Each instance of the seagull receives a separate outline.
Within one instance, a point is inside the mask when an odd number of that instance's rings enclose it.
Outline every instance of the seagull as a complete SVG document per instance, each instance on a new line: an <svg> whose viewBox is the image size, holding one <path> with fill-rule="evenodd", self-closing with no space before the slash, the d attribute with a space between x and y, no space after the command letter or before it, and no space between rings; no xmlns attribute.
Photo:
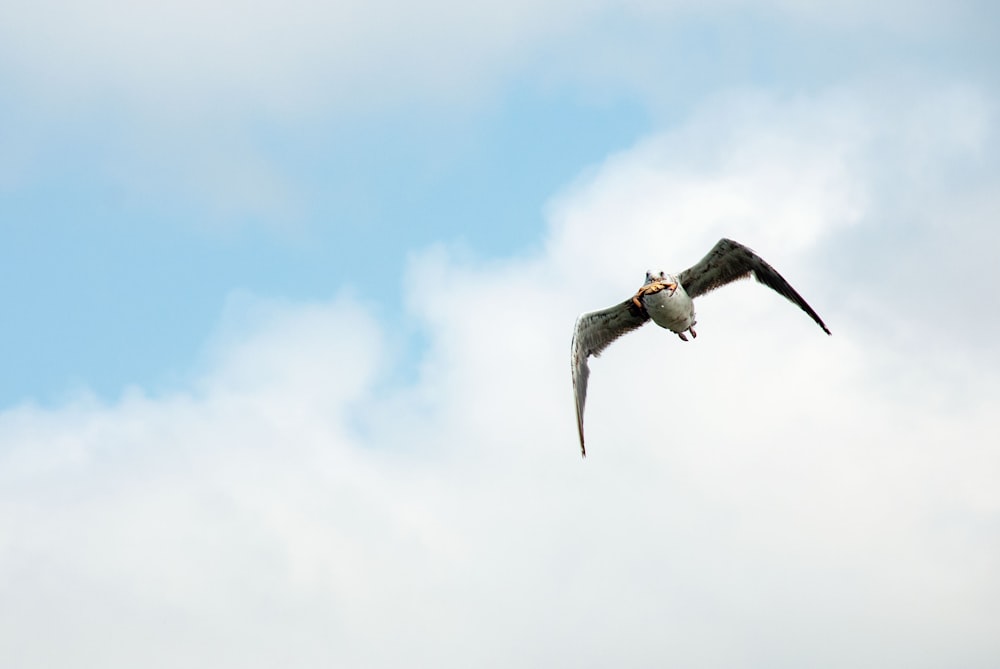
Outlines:
<svg viewBox="0 0 1000 669"><path fill-rule="evenodd" d="M647 271L645 281L633 297L607 309L583 314L576 319L572 344L572 371L578 429L582 456L586 457L583 418L589 372L588 357L597 356L619 337L640 327L650 320L658 325L675 333L685 342L689 341L686 333L696 338L693 299L736 280L753 275L756 280L780 294L803 310L829 335L830 331L819 316L778 272L749 248L737 242L723 238L698 263L677 275Z"/></svg>

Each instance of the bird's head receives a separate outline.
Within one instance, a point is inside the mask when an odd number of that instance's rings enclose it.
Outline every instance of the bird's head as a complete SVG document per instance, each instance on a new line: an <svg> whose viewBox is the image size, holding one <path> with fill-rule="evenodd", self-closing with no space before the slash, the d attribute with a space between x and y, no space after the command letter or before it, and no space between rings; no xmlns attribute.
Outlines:
<svg viewBox="0 0 1000 669"><path fill-rule="evenodd" d="M647 270L646 273L645 284L650 284L663 279L665 275L663 271L657 272L652 271L654 270Z"/></svg>
<svg viewBox="0 0 1000 669"><path fill-rule="evenodd" d="M647 269L645 282L644 286L649 286L654 288L651 292L657 292L666 288L671 294L676 290L678 283L677 278L662 271L656 272Z"/></svg>

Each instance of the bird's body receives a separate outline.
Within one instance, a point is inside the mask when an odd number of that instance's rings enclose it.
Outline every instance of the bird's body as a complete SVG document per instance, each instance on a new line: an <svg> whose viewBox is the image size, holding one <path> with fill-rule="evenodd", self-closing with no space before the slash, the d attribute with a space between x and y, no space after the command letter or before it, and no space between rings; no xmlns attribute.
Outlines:
<svg viewBox="0 0 1000 669"><path fill-rule="evenodd" d="M586 456L583 426L583 416L589 372L587 361L590 356L597 356L620 336L640 327L650 320L658 325L675 333L684 341L689 341L685 333L697 336L693 328L696 323L693 299L735 280L753 275L757 281L771 288L801 308L829 335L829 330L817 314L777 271L747 247L728 239L721 239L700 262L677 275L647 271L645 282L632 298L607 309L581 315L576 321L572 345L572 366L581 452Z"/></svg>
<svg viewBox="0 0 1000 669"><path fill-rule="evenodd" d="M668 277L676 287L672 290L666 289L643 295L640 301L654 323L678 334L682 334L692 328L695 324L694 302L674 276Z"/></svg>

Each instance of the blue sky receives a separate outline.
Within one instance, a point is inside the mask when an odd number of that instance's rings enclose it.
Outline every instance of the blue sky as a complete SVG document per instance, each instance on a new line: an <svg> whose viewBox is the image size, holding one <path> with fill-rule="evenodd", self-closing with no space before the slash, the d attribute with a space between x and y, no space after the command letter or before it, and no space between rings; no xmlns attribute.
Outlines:
<svg viewBox="0 0 1000 669"><path fill-rule="evenodd" d="M48 401L80 383L111 397L129 383L162 384L191 361L216 321L228 294L234 290L299 299L328 297L346 285L357 290L405 263L408 252L442 240L461 241L485 256L505 254L538 244L546 198L580 169L633 140L649 122L635 102L581 105L558 94L534 92L510 96L501 109L477 110L457 119L411 118L398 114L380 121L358 120L345 127L265 128L239 138L295 191L288 209L266 212L231 211L186 192L187 184L156 184L157 192L134 192L108 172L115 157L98 143L69 141L65 153L39 159L53 163L5 200L8 241L4 248L6 298L20 316L4 333L5 348L21 351L4 376L3 395L7 403L30 398ZM370 295L388 319L400 305L392 289ZM128 156L139 171L158 171L141 156ZM112 127L94 133L121 141ZM167 156L183 169L184 156Z"/></svg>
<svg viewBox="0 0 1000 669"><path fill-rule="evenodd" d="M905 26L855 7L837 21L749 5L732 8L665 12L603 8L567 36L547 24L528 36L527 53L477 72L459 73L455 82L421 84L395 93L390 76L405 76L405 62L390 62L358 75L388 80L348 86L317 101L296 101L294 110L272 108L268 81L245 83L248 90L218 113L214 107L226 93L202 89L226 73L189 74L183 62L158 72L97 71L105 58L147 60L170 56L172 29L145 52L100 54L101 29L117 36L142 29L146 16L138 9L131 25L110 26L93 7L94 35L80 34L81 64L38 41L17 51L19 40L9 40L2 113L7 157L3 173L3 297L13 316L1 336L4 350L18 351L3 368L0 397L7 404L29 399L49 403L82 386L111 398L129 384L167 386L192 363L231 291L302 299L326 297L347 286L363 292L375 268L402 266L410 252L441 241L462 243L486 259L536 249L545 231L544 209L549 197L611 153L626 148L644 134L686 121L698 105L718 92L748 86L793 96L869 76L995 81L993 40L971 20L980 8L957 6L942 25ZM53 20L10 4L10 30L39 31ZM374 300L388 320L398 307L392 290ZM322 87L331 76L320 67L297 85ZM211 58L211 38L205 37L191 57ZM433 55L417 34L412 45Z"/></svg>
<svg viewBox="0 0 1000 669"><path fill-rule="evenodd" d="M3 666L271 666L662 666L665 655L687 667L997 666L1000 440L996 245L1000 239L997 9L977 2L519 2L480 7L454 2L194 2L113 4L97 0L11 1L0 7L0 287L7 315L0 335L0 652ZM834 330L831 338L770 292L746 281L698 300L699 340L685 344L649 325L592 361L587 462L578 460L567 351L575 316L631 295L648 267L682 271L724 235L749 244L783 273Z"/></svg>

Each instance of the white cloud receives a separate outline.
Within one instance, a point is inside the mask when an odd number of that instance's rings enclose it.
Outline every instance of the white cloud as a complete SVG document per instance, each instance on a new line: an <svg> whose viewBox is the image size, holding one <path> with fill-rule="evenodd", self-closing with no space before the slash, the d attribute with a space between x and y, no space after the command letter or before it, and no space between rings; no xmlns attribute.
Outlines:
<svg viewBox="0 0 1000 669"><path fill-rule="evenodd" d="M419 3L299 0L244 2L230 0L120 3L107 0L54 0L43 3L13 1L0 8L0 52L8 76L61 101L69 111L84 101L126 100L167 119L192 113L230 119L233 107L250 105L259 115L320 115L331 107L367 110L373 101L444 98L445 104L467 100L471 91L491 86L496 76L524 67L538 67L529 57L541 50L555 56L565 45L577 54L569 59L587 63L587 45L562 41L613 21L629 26L619 46L649 38L638 27L668 26L688 16L726 15L739 11L803 22L804 26L878 27L885 34L928 34L967 26L984 12L975 2L847 3L800 3L783 0L690 2L514 1L501 5L434 0ZM624 76L636 65L622 63Z"/></svg>
<svg viewBox="0 0 1000 669"><path fill-rule="evenodd" d="M972 261L995 282L988 249L964 241L967 257L935 252L941 238L894 197L903 190L959 213L996 211L996 166L965 164L976 178L935 189L952 165L997 143L988 101L959 89L896 101L894 110L923 109L904 133L885 105L848 90L785 103L737 96L691 125L622 152L552 202L550 239L539 254L481 266L441 248L416 259L400 287L430 340L415 385L396 387L387 366L393 341L354 299L295 306L235 299L200 380L186 393L152 398L137 389L110 406L85 399L60 409L12 408L0 415L0 660L10 666L485 666L850 666L993 666L1000 655L996 634L1000 437L995 414L1000 388L996 364L977 364L976 337L949 333L960 346L902 346L880 333L921 327L932 338L951 286L922 285L910 305L892 299L925 270L915 253L935 255L935 276L954 277ZM685 268L724 233L754 246L797 287L833 328L831 338L785 301L748 282L699 300L700 337L690 344L650 327L625 338L594 363L587 418L591 458L578 459L569 378L569 329L578 312L611 304L634 289L646 267ZM947 134L969 104L987 120L972 142L955 149ZM955 237L979 240L985 218L955 215ZM965 326L997 329L973 312ZM926 170L906 171L915 155L927 158ZM903 230L911 253L895 254Z"/></svg>
<svg viewBox="0 0 1000 669"><path fill-rule="evenodd" d="M156 196L162 207L188 204L216 220L261 219L295 225L309 209L291 171L268 149L270 132L288 137L308 127L311 147L324 142L324 129L381 114L397 119L424 113L461 119L470 106L488 106L508 81L573 83L570 89L592 97L611 90L645 100L654 114L705 94L695 82L714 79L715 68L740 67L732 54L707 63L678 61L679 26L691 22L695 41L705 20L740 15L760 18L805 34L844 31L845 45L871 32L879 43L899 39L902 48L931 44L941 33L989 43L993 35L976 33L992 11L973 2L803 3L784 0L688 2L519 0L496 4L434 0L418 3L302 0L241 2L230 0L120 3L107 0L11 0L0 5L0 82L6 94L0 125L0 189L30 186L40 168L62 163L68 150L77 154L87 173L98 173L133 197Z"/></svg>
<svg viewBox="0 0 1000 669"><path fill-rule="evenodd" d="M132 99L168 117L185 114L193 104L199 113L226 113L236 104L250 103L261 111L299 114L319 103L354 108L354 102L401 91L408 96L428 87L440 95L456 84L466 85L491 72L499 60L516 59L517 50L543 36L550 36L589 12L588 3L568 3L557 0L544 3L514 2L503 6L471 5L445 0L412 4L393 2L236 2L230 1L121 4L99 0L64 0L44 4L15 2L6 7L3 35L10 64L7 71L28 79L32 85L73 95L101 94Z"/></svg>

